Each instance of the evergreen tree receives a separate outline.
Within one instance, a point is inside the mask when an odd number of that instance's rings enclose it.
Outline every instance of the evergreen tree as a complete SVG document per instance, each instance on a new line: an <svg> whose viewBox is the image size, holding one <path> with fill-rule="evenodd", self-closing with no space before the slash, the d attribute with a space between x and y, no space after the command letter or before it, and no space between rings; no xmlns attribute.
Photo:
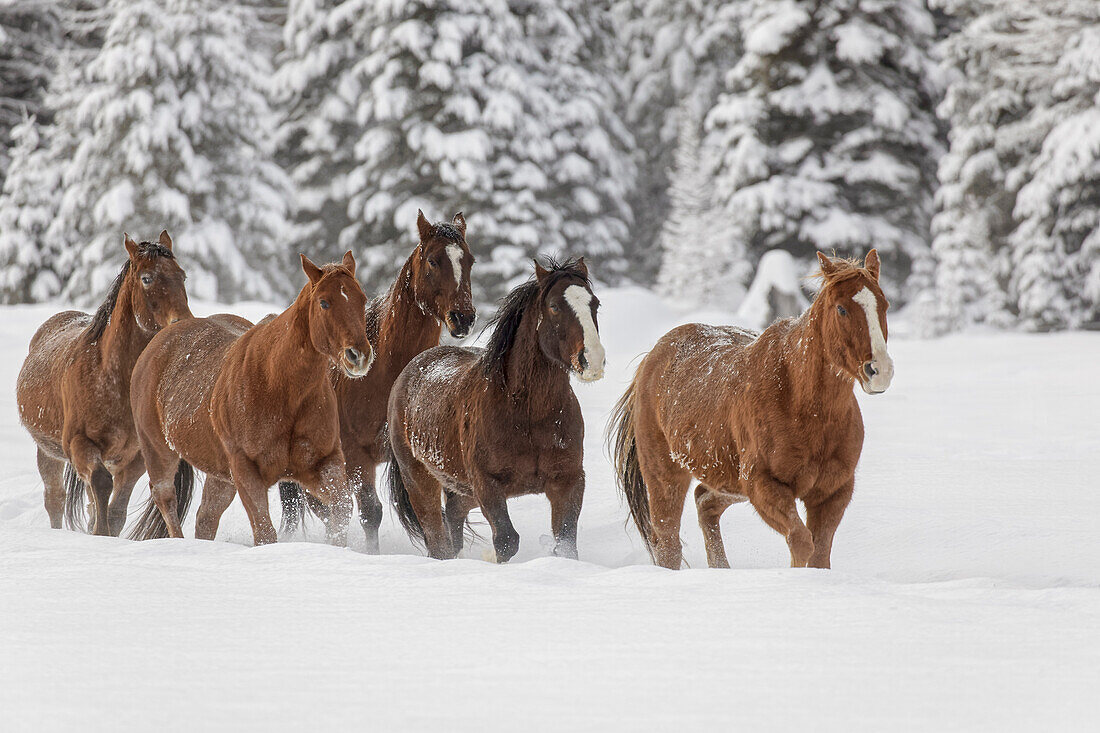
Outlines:
<svg viewBox="0 0 1100 733"><path fill-rule="evenodd" d="M669 190L670 212L660 231L658 242L663 254L658 280L659 290L668 297L692 306L714 305L731 309L736 307L745 293L745 284L751 273L740 241L716 212L713 202L713 184L700 157L700 116L689 102L681 106L678 142Z"/></svg>
<svg viewBox="0 0 1100 733"><path fill-rule="evenodd" d="M806 261L816 249L859 255L876 246L884 259L884 286L893 300L904 302L906 293L930 283L932 273L928 242L936 164L941 151L940 130L933 113L939 90L939 75L930 53L937 26L920 0L746 0L740 34L746 52L726 77L724 93L706 118L708 158L714 161L717 196L755 259L770 248L783 248Z"/></svg>
<svg viewBox="0 0 1100 733"><path fill-rule="evenodd" d="M173 0L166 2L113 0L109 7L113 12L102 49L85 70L77 104L57 110L57 136L76 139L76 148L61 177L64 193L47 237L79 253L64 291L69 298L102 291L117 270L117 239L122 229L137 234L168 228L187 264L190 293L201 298L267 298L293 290L284 275L292 263L278 239L285 226L285 207L290 185L270 159L273 117L265 97L269 68L262 54L250 48L247 39L257 20L250 9L207 0Z"/></svg>
<svg viewBox="0 0 1100 733"><path fill-rule="evenodd" d="M43 122L49 121L41 113L40 105L52 70L52 60L62 46L62 33L55 2L40 0L0 0L0 186L6 177L14 143L12 130L28 116L43 116ZM23 144L28 139L24 133Z"/></svg>

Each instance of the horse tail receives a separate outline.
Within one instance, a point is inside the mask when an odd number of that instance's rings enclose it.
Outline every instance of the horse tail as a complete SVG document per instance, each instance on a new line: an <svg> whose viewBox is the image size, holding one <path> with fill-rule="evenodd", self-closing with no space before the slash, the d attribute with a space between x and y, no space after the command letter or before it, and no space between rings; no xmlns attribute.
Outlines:
<svg viewBox="0 0 1100 733"><path fill-rule="evenodd" d="M421 547L426 547L426 543L423 529L413 507L397 460L390 441L385 439L387 468L385 481L387 485L389 498L400 522L413 541Z"/></svg>
<svg viewBox="0 0 1100 733"><path fill-rule="evenodd" d="M85 498L86 487L84 482L80 479L71 463L65 463L63 480L65 491L64 514L64 521L67 528L74 531L87 532L87 519L85 505Z"/></svg>
<svg viewBox="0 0 1100 733"><path fill-rule="evenodd" d="M135 540L163 539L169 537L168 527L158 507L151 495L137 523L127 535L128 539ZM188 511L194 494L195 474L193 467L187 462L180 459L174 481L178 516L182 522Z"/></svg>
<svg viewBox="0 0 1100 733"><path fill-rule="evenodd" d="M615 406L608 427L608 440L615 472L616 481L627 502L630 514L648 551L652 557L652 531L647 488L639 464L635 429L636 377Z"/></svg>
<svg viewBox="0 0 1100 733"><path fill-rule="evenodd" d="M291 481L280 481L278 485L282 512L282 532L286 534L295 532L303 524L306 514L307 503L300 485Z"/></svg>

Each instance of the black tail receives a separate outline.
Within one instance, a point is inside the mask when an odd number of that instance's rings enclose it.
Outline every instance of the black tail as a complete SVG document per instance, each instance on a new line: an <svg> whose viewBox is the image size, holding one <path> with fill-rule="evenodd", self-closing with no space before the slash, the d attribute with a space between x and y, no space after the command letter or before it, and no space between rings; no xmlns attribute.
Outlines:
<svg viewBox="0 0 1100 733"><path fill-rule="evenodd" d="M387 438L386 443L387 460L386 481L390 501L401 523L415 544L422 548L426 547L423 529L413 508L397 461Z"/></svg>
<svg viewBox="0 0 1100 733"><path fill-rule="evenodd" d="M87 515L85 505L85 494L86 488L84 483L78 476L70 463L66 463L64 471L65 502L64 507L64 524L70 530L87 533Z"/></svg>
<svg viewBox="0 0 1100 733"><path fill-rule="evenodd" d="M127 536L132 540L166 539L169 535L167 524L151 495L139 519ZM181 523L188 512L194 492L195 474L193 467L185 461L180 460L174 480L177 505L177 514Z"/></svg>
<svg viewBox="0 0 1100 733"><path fill-rule="evenodd" d="M651 557L653 553L651 523L647 490L638 459L634 419L636 388L636 383L632 382L629 388L615 406L608 428L608 440L618 485L626 499L631 516Z"/></svg>
<svg viewBox="0 0 1100 733"><path fill-rule="evenodd" d="M307 504L300 485L290 481L280 481L278 485L280 500L282 508L282 534L294 533L303 524L306 514L306 508Z"/></svg>

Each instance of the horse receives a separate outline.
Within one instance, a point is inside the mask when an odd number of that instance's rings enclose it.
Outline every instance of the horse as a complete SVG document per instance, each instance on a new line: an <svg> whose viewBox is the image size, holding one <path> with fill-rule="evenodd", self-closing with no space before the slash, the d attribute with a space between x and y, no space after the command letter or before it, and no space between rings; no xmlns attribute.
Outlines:
<svg viewBox="0 0 1100 733"><path fill-rule="evenodd" d="M510 520L505 500L522 494L543 493L549 498L556 555L577 558L577 524L584 494L583 447L584 419L569 380L570 371L587 383L602 378L605 360L597 323L598 300L593 293L584 259L558 264L550 260L547 268L535 262L535 277L507 295L489 328L493 329L486 349L439 346L412 359L396 380L388 402L389 466L387 482L391 501L405 530L436 559L454 558L462 548L464 523L470 510L479 506L490 525L498 563L508 562L519 549L519 537Z"/></svg>
<svg viewBox="0 0 1100 733"><path fill-rule="evenodd" d="M719 525L720 516L730 505L748 500L767 524L786 538L793 567L830 568L833 537L853 494L855 469L863 447L864 427L852 386L856 381L867 394L881 394L889 387L895 369L887 350L887 301L879 284L880 260L873 248L863 262L833 259L819 253L821 290L802 316L777 321L758 335L738 328L690 324L669 331L641 361L633 380L613 412L608 434L618 485L625 495L631 515L654 562L667 568L679 568L683 557L679 534L683 505L693 478L699 482L694 495L710 567L729 567ZM796 499L804 502L807 518L805 525L797 512Z"/></svg>
<svg viewBox="0 0 1100 733"><path fill-rule="evenodd" d="M366 310L367 336L375 348L376 358L369 374L361 379L349 379L336 372L334 381L339 407L342 444L350 487L357 500L368 553L377 554L379 550L378 532L382 517L382 507L374 487L375 468L385 460L386 451L384 432L388 397L394 381L412 358L427 349L438 345L443 323L454 338L463 338L468 334L476 315L471 298L470 272L474 259L465 240L466 223L461 211L448 223L431 224L422 212L418 211L417 225L420 242L406 261L388 292L372 300ZM305 509L299 486L284 481L280 486L284 532L295 531ZM308 504L315 513L324 514L315 500Z"/></svg>
<svg viewBox="0 0 1100 733"><path fill-rule="evenodd" d="M191 317L185 286L185 275L174 256L169 232L162 230L158 243L136 242L124 233L127 259L95 315L70 310L53 315L34 333L16 385L20 421L36 443L38 469L44 483L44 501L52 529L61 528L63 515L69 528L84 529L84 486L90 486L93 534L119 536L126 519L126 510L134 485L145 471L129 407L130 374L139 355L159 330L179 320Z"/></svg>
<svg viewBox="0 0 1100 733"><path fill-rule="evenodd" d="M328 541L343 544L351 508L340 441L336 398L328 370L336 366L353 379L365 375L374 356L365 334L364 310L367 300L355 277L355 260L349 250L340 263L319 267L301 254L301 263L308 280L289 309L254 326L241 317L226 315L192 319L164 329L149 345L134 367L130 398L139 441L150 476L150 501L132 538L181 537L179 503L189 501L194 482L175 488L177 467L191 466L207 474L196 524L196 538L214 540L220 519L236 493L242 500L257 545L274 542L277 536L268 512L267 490L279 480L292 477L329 508Z"/></svg>

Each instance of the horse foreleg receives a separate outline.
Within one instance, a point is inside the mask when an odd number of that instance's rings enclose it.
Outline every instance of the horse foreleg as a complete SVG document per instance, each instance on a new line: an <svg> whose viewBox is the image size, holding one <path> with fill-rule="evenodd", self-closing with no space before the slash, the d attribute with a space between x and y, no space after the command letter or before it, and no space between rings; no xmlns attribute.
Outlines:
<svg viewBox="0 0 1100 733"><path fill-rule="evenodd" d="M456 558L464 545L464 533L465 525L469 512L478 505L476 500L473 496L452 491L446 494L445 505L445 522L450 533L453 553Z"/></svg>
<svg viewBox="0 0 1100 733"><path fill-rule="evenodd" d="M700 483L696 488L694 494L699 524L704 536L709 568L730 568L720 527L720 518L727 508L733 504L743 500L730 495L717 492Z"/></svg>
<svg viewBox="0 0 1100 733"><path fill-rule="evenodd" d="M90 509L93 516L92 525L92 534L108 536L108 506L111 489L111 476L102 466L100 448L84 435L76 435L68 442L68 452L72 466L77 476L85 485L90 496Z"/></svg>
<svg viewBox="0 0 1100 733"><path fill-rule="evenodd" d="M303 483L303 487L317 498L325 506L325 511L319 513L325 525L327 541L331 544L343 546L347 544L347 533L351 511L351 498L343 454L338 451L322 461L318 471L318 482L313 486Z"/></svg>
<svg viewBox="0 0 1100 733"><path fill-rule="evenodd" d="M379 538L379 530L383 514L383 509L374 485L375 467L360 451L349 452L345 455L347 478L350 491L358 500L360 524L365 536L365 551L369 554L376 554L380 553Z"/></svg>
<svg viewBox="0 0 1100 733"><path fill-rule="evenodd" d="M277 534L271 521L268 504L268 486L263 479L254 463L246 456L240 453L230 454L230 468L234 485L248 516L253 532L255 546L277 542Z"/></svg>
<svg viewBox="0 0 1100 733"><path fill-rule="evenodd" d="M231 482L216 478L208 475L203 486L202 499L196 517L195 535L197 539L208 540L214 540L219 526L221 517L232 502L237 490Z"/></svg>
<svg viewBox="0 0 1100 733"><path fill-rule="evenodd" d="M808 526L813 538L814 550L808 561L808 566L818 568L831 568L831 548L835 532L841 521L854 489L854 478L838 490L821 501L806 504Z"/></svg>
<svg viewBox="0 0 1100 733"><path fill-rule="evenodd" d="M39 472L44 484L44 501L46 510L49 516L51 527L59 530L62 526L65 497L64 474L65 461L51 457L41 449L37 448L37 463Z"/></svg>
<svg viewBox="0 0 1100 733"><path fill-rule="evenodd" d="M790 551L791 559L791 567L804 567L814 550L814 541L810 531L803 522L797 511L794 493L790 487L768 475L756 475L751 481L751 493L750 500L754 507L767 524L785 537Z"/></svg>
<svg viewBox="0 0 1100 733"><path fill-rule="evenodd" d="M482 511L490 525L498 563L505 563L517 553L519 548L519 536L512 523L507 508L505 487L508 483L487 478L475 482L474 492Z"/></svg>
<svg viewBox="0 0 1100 733"><path fill-rule="evenodd" d="M547 487L546 491L551 507L551 524L555 539L554 555L573 559L578 559L577 542L577 535L579 516L581 511L584 491L584 477L582 472L580 477L567 479Z"/></svg>
<svg viewBox="0 0 1100 733"><path fill-rule="evenodd" d="M145 464L140 452L128 464L112 472L112 492L108 508L109 533L113 536L119 536L126 522L128 505L134 487L139 479L145 472Z"/></svg>

